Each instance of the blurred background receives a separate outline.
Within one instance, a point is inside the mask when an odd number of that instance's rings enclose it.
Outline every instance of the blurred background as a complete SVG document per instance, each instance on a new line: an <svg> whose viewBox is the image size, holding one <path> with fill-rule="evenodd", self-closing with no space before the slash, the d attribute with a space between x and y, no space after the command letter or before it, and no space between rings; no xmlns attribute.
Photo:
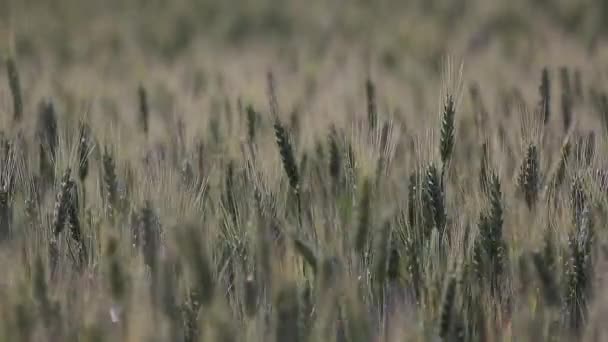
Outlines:
<svg viewBox="0 0 608 342"><path fill-rule="evenodd" d="M608 2L591 0L412 0L408 1L318 0L299 1L255 0L245 1L165 0L98 1L63 0L0 0L0 51L4 54L14 54L23 79L26 105L43 96L52 96L68 107L75 106L79 99L134 98L134 90L139 81L149 86L159 112L176 110L170 94L189 94L193 100L202 92L226 93L227 88L258 105L265 104L264 75L269 70L277 71L283 101L293 108L304 102L322 112L329 110L322 105L334 101L323 94L362 96L364 79L371 75L379 83L381 102L391 109L424 110L427 104L435 105L445 58L451 56L464 63L467 80L477 82L493 95L510 90L515 84L534 99L541 68L566 65L581 71L589 86L603 82L606 72L606 41L608 37ZM6 89L0 89L0 96L7 97Z"/></svg>
<svg viewBox="0 0 608 342"><path fill-rule="evenodd" d="M7 34L13 34L16 53L24 59L51 52L61 62L88 60L92 62L107 55L124 57L134 50L146 51L168 63L175 61L201 43L210 44L215 48L244 48L252 46L274 50L308 48L321 57L332 46L355 48L368 51L370 56L388 68L400 68L404 58L423 67L437 70L441 59L448 51L470 58L494 50L515 63L536 60L542 52L556 44L572 46L581 54L592 54L602 47L608 32L608 3L600 0L510 0L412 0L408 1L388 0L369 1L357 0L298 1L254 0L247 1L165 0L98 1L63 0L2 0L1 21Z"/></svg>
<svg viewBox="0 0 608 342"><path fill-rule="evenodd" d="M222 48L262 47L275 50L306 48L321 56L333 46L363 49L386 67L403 67L402 62L404 55L425 67L437 69L443 55L450 50L469 57L495 50L506 59L521 63L543 58L539 53L556 44L576 48L579 53L594 54L602 47L608 27L608 5L605 1L587 0L576 1L562 0L411 0L407 1L389 0L367 1L360 0L294 1L261 0L239 1L174 0L91 1L69 0L2 0L1 18L5 30L12 31L17 54L26 59L50 51L62 62L87 59L93 61L106 55L123 56L133 50L156 51L153 55L169 63L178 59L194 47L203 43Z"/></svg>

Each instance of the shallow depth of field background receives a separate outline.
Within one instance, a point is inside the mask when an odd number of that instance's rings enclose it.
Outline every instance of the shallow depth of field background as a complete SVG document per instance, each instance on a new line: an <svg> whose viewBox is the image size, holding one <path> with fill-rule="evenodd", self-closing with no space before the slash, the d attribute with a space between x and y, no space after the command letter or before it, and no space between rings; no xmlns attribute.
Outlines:
<svg viewBox="0 0 608 342"><path fill-rule="evenodd" d="M608 131L608 3L590 0L454 0L162 1L0 0L0 131L0 341L600 341L608 337L602 318L608 309L605 276L608 258L608 175L606 135ZM14 94L6 61L15 61L23 117L14 119ZM445 115L452 99L455 116ZM147 111L142 116L142 90ZM84 260L75 255L86 248Z"/></svg>

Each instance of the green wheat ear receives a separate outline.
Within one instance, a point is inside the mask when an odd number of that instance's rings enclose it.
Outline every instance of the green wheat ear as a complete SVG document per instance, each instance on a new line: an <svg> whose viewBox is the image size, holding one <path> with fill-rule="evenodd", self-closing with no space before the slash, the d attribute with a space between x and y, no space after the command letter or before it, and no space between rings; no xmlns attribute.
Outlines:
<svg viewBox="0 0 608 342"><path fill-rule="evenodd" d="M583 180L580 176L576 176L572 181L570 199L572 211L572 216L575 227L579 227L582 221L584 209L587 207L587 196L585 192L583 184Z"/></svg>
<svg viewBox="0 0 608 342"><path fill-rule="evenodd" d="M256 280L253 275L249 275L245 280L244 285L244 310L247 317L252 318L256 315L258 311L259 303L258 285Z"/></svg>
<svg viewBox="0 0 608 342"><path fill-rule="evenodd" d="M503 238L502 230L503 226L503 217L502 196L500 180L496 174L494 174L491 179L489 199L490 200L489 221L490 232L486 241L486 248L492 264L492 287L495 292L498 291L499 283L503 272L506 249L506 244Z"/></svg>
<svg viewBox="0 0 608 342"><path fill-rule="evenodd" d="M308 154L305 150L303 153L299 163L298 169L300 174L307 174L309 161Z"/></svg>
<svg viewBox="0 0 608 342"><path fill-rule="evenodd" d="M552 186L555 191L560 188L564 181L566 176L567 167L571 152L571 144L569 139L566 139L562 145L560 151L560 160L557 166L552 182Z"/></svg>
<svg viewBox="0 0 608 342"><path fill-rule="evenodd" d="M199 340L200 329L199 324L198 317L201 310L201 306L199 290L191 288L188 289L184 304L183 305L183 314L184 342L195 342Z"/></svg>
<svg viewBox="0 0 608 342"><path fill-rule="evenodd" d="M334 184L335 188L339 187L342 168L342 159L339 146L338 139L338 134L335 126L332 126L331 129L328 140L329 140L329 155L330 153L329 162L329 172Z"/></svg>
<svg viewBox="0 0 608 342"><path fill-rule="evenodd" d="M235 227L237 226L238 222L238 211L236 199L234 198L235 190L234 161L229 160L228 164L226 168L225 184L224 195L222 199L224 205Z"/></svg>
<svg viewBox="0 0 608 342"><path fill-rule="evenodd" d="M59 259L59 248L58 244L59 236L63 230L67 219L70 200L71 186L72 184L70 176L71 169L67 168L63 176L56 197L51 228L52 230L52 234L49 241L49 257L52 277L56 274L57 266Z"/></svg>
<svg viewBox="0 0 608 342"><path fill-rule="evenodd" d="M317 273L318 265L318 259L315 252L313 251L312 247L300 239L296 238L294 241L294 246L296 250L304 259L307 263L312 269L315 274Z"/></svg>
<svg viewBox="0 0 608 342"><path fill-rule="evenodd" d="M139 231L141 235L142 250L144 258L144 263L150 268L152 272L156 272L158 267L158 255L160 247L160 233L159 220L150 201L146 200L140 212L139 219L140 217L140 226Z"/></svg>
<svg viewBox="0 0 608 342"><path fill-rule="evenodd" d="M423 277L421 266L421 246L411 228L405 239L405 264L410 285L412 286L416 299L419 299L421 294Z"/></svg>
<svg viewBox="0 0 608 342"><path fill-rule="evenodd" d="M371 79L367 79L365 86L366 92L367 110L369 130L372 131L376 128L378 120L377 108L376 97L376 89L374 84Z"/></svg>
<svg viewBox="0 0 608 342"><path fill-rule="evenodd" d="M357 230L355 242L355 250L358 254L363 256L368 242L368 237L370 229L371 219L370 217L371 213L371 185L370 180L366 178L363 184L359 206L358 230Z"/></svg>
<svg viewBox="0 0 608 342"><path fill-rule="evenodd" d="M341 326L340 327L343 331L343 336L345 336L342 341L362 342L373 341L373 333L374 335L372 324L370 321L369 314L365 309L361 307L361 302L352 296L349 298L345 298L340 305L340 314L339 314Z"/></svg>
<svg viewBox="0 0 608 342"><path fill-rule="evenodd" d="M542 257L545 265L550 272L556 272L557 258L553 233L553 228L548 227L545 232L543 239Z"/></svg>
<svg viewBox="0 0 608 342"><path fill-rule="evenodd" d="M138 88L139 110L139 121L141 128L145 135L148 135L149 127L149 109L146 89L144 87L141 83Z"/></svg>
<svg viewBox="0 0 608 342"><path fill-rule="evenodd" d="M581 166L585 168L590 166L592 162L595 155L596 141L595 131L589 131L585 133L581 132L576 135L575 150L575 154L577 161L581 163Z"/></svg>
<svg viewBox="0 0 608 342"><path fill-rule="evenodd" d="M7 185L2 185L0 188L0 242L8 240L11 236L12 232L12 210L11 195Z"/></svg>
<svg viewBox="0 0 608 342"><path fill-rule="evenodd" d="M336 257L325 257L321 265L320 274L320 280L319 284L322 291L327 290L332 288L337 281L342 270L340 260Z"/></svg>
<svg viewBox="0 0 608 342"><path fill-rule="evenodd" d="M440 145L440 154L443 165L446 165L450 158L452 154L454 146L454 134L455 112L455 104L452 95L448 95L445 102L441 118Z"/></svg>
<svg viewBox="0 0 608 342"><path fill-rule="evenodd" d="M541 83L539 87L540 98L540 107L543 119L545 125L549 123L551 113L550 100L551 100L550 95L550 83L549 72L546 67L542 69L541 79Z"/></svg>
<svg viewBox="0 0 608 342"><path fill-rule="evenodd" d="M490 163L489 156L489 150L488 143L484 142L482 145L482 155L480 163L479 174L479 181L480 189L485 192L488 190L489 179L490 177L488 168Z"/></svg>
<svg viewBox="0 0 608 342"><path fill-rule="evenodd" d="M31 229L36 229L40 224L38 192L38 189L36 185L34 185L27 191L26 195L24 212L27 226Z"/></svg>
<svg viewBox="0 0 608 342"><path fill-rule="evenodd" d="M288 131L285 129L277 118L274 125L276 139L284 170L288 177L289 183L295 197L295 206L297 213L299 226L302 227L302 210L301 205L300 182L300 177L292 145L291 144ZM303 163L305 166L305 158L303 158Z"/></svg>
<svg viewBox="0 0 608 342"><path fill-rule="evenodd" d="M313 321L315 310L315 294L312 287L311 283L305 283L298 288L298 313L299 317L298 324L298 339L301 341L308 341L314 321Z"/></svg>
<svg viewBox="0 0 608 342"><path fill-rule="evenodd" d="M70 179L70 190L69 201L67 209L67 222L72 240L76 243L76 248L77 254L75 262L78 268L81 269L86 266L88 256L86 246L83 235L79 217L79 211L78 190L76 182Z"/></svg>
<svg viewBox="0 0 608 342"><path fill-rule="evenodd" d="M40 255L38 255L35 262L34 269L32 289L32 293L33 297L40 306L43 315L47 317L51 318L54 313L53 303L49 297L49 294L47 280L46 271Z"/></svg>
<svg viewBox="0 0 608 342"><path fill-rule="evenodd" d="M127 285L126 284L126 275L122 268L119 257L118 252L118 242L115 237L111 237L108 242L106 250L106 255L110 261L109 266L109 275L110 289L112 297L116 302L122 302L126 296Z"/></svg>
<svg viewBox="0 0 608 342"><path fill-rule="evenodd" d="M247 120L247 127L248 139L251 144L255 141L256 133L256 126L257 128L256 121L257 114L256 112L252 105L248 105L246 108Z"/></svg>
<svg viewBox="0 0 608 342"><path fill-rule="evenodd" d="M382 287L388 279L389 259L391 256L391 239L392 229L390 221L386 221L383 226L381 231L380 238L377 244L375 259L375 276L377 283Z"/></svg>
<svg viewBox="0 0 608 342"><path fill-rule="evenodd" d="M501 239L503 220L502 196L500 179L497 174L493 174L491 178L489 193L490 207L490 221L493 227L493 234L495 235L495 239Z"/></svg>
<svg viewBox="0 0 608 342"><path fill-rule="evenodd" d="M441 304L440 312L439 327L439 336L443 341L448 340L449 335L451 328L453 324L453 313L455 301L456 293L456 279L454 276L450 276L448 280L447 284Z"/></svg>
<svg viewBox="0 0 608 342"><path fill-rule="evenodd" d="M416 232L418 238L424 240L428 239L432 233L434 217L433 216L433 208L427 192L427 188L425 184L425 175L417 171L412 171L409 176L408 193L407 216L407 222L410 229Z"/></svg>
<svg viewBox="0 0 608 342"><path fill-rule="evenodd" d="M542 293L544 298L547 305L554 306L559 306L560 298L553 272L546 258L539 253L533 253L533 262L541 283L542 287Z"/></svg>
<svg viewBox="0 0 608 342"><path fill-rule="evenodd" d="M571 232L569 238L569 247L570 253L566 268L566 280L565 309L570 327L575 333L581 333L587 314L588 302L592 289L593 269L592 258L591 254L594 235L592 216L588 207L584 208L580 225Z"/></svg>
<svg viewBox="0 0 608 342"><path fill-rule="evenodd" d="M475 241L473 252L473 267L479 279L488 279L492 294L497 294L499 290L505 266L504 263L507 259L505 254L507 249L502 233L503 219L502 196L500 182L498 176L494 174L491 178L488 195L490 204L487 212L481 212L478 225L479 229L479 234Z"/></svg>
<svg viewBox="0 0 608 342"><path fill-rule="evenodd" d="M524 196L524 199L529 209L532 209L535 205L537 200L540 183L540 179L539 170L540 170L538 149L535 145L531 144L527 148L525 157L520 169L520 172L518 178L518 184L520 189Z"/></svg>
<svg viewBox="0 0 608 342"><path fill-rule="evenodd" d="M39 146L39 159L40 175L43 181L45 188L50 186L54 182L55 174L54 163L56 159L56 155L58 140L58 134L57 121L53 103L50 101L41 101L39 105L39 111L37 125L37 135Z"/></svg>
<svg viewBox="0 0 608 342"><path fill-rule="evenodd" d="M70 197L72 182L70 176L71 171L68 167L64 173L61 181L59 190L56 197L52 226L53 235L56 239L63 230L68 216L68 209L70 202Z"/></svg>
<svg viewBox="0 0 608 342"><path fill-rule="evenodd" d="M278 293L275 304L276 310L276 317L275 340L277 342L289 341L300 342L300 326L299 322L300 318L300 310L298 290L295 284L287 284Z"/></svg>
<svg viewBox="0 0 608 342"><path fill-rule="evenodd" d="M90 138L90 130L87 124L83 122L80 122L79 127L78 150L78 161L79 159L78 167L79 165L78 171L79 179L83 185L88 175L89 169Z"/></svg>
<svg viewBox="0 0 608 342"><path fill-rule="evenodd" d="M396 246L391 246L388 261L387 276L389 281L397 281L400 277L400 260L401 258L399 250Z"/></svg>
<svg viewBox="0 0 608 342"><path fill-rule="evenodd" d="M573 114L572 110L573 104L573 97L572 90L570 84L570 78L569 71L567 67L561 67L560 70L561 85L562 91L561 98L562 116L564 131L568 131L572 124L573 119L572 118Z"/></svg>
<svg viewBox="0 0 608 342"><path fill-rule="evenodd" d="M103 184L104 198L106 209L107 215L112 218L115 212L118 206L118 188L117 177L115 167L115 161L113 155L109 149L105 147L103 152L102 159L102 170Z"/></svg>
<svg viewBox="0 0 608 342"><path fill-rule="evenodd" d="M418 179L419 179L417 172L411 172L409 177L408 190L407 216L407 222L410 229L414 229L417 219L419 206L418 203L419 196L418 195L419 183Z"/></svg>
<svg viewBox="0 0 608 342"><path fill-rule="evenodd" d="M289 135L287 131L281 123L277 120L274 125L276 140L278 146L284 169L288 177L290 185L296 194L299 192L299 177L298 168L296 163L292 145L289 139Z"/></svg>
<svg viewBox="0 0 608 342"><path fill-rule="evenodd" d="M197 231L196 226L192 225L187 225L180 237L180 244L184 250L184 255L191 268L195 281L195 291L198 303L204 306L208 306L212 304L214 297L215 287L215 283L212 270L206 250Z"/></svg>
<svg viewBox="0 0 608 342"><path fill-rule="evenodd" d="M446 223L446 214L444 200L445 202L444 195L441 185L441 180L437 169L432 163L427 167L424 186L424 195L426 199L425 204L430 210L435 226L439 233L441 238L444 236Z"/></svg>
<svg viewBox="0 0 608 342"><path fill-rule="evenodd" d="M13 102L13 118L14 122L19 122L23 115L23 105L22 100L20 80L18 72L15 61L11 56L6 59L6 66L9 86Z"/></svg>

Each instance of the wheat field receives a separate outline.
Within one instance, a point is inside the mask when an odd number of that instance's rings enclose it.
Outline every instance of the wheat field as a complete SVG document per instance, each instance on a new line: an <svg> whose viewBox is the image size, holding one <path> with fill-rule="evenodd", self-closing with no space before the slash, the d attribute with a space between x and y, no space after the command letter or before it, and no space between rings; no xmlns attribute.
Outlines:
<svg viewBox="0 0 608 342"><path fill-rule="evenodd" d="M608 328L601 323L608 312L608 299L602 291L608 280L608 139L608 5L594 0L411 0L308 0L196 0L159 1L0 0L0 341L330 341L608 341Z"/></svg>

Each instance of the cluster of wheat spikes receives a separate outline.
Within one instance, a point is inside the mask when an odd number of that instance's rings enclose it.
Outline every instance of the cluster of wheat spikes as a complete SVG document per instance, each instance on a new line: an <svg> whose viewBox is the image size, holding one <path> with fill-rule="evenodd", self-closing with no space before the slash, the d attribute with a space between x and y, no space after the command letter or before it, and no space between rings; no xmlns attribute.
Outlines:
<svg viewBox="0 0 608 342"><path fill-rule="evenodd" d="M295 109L288 121L279 104L281 88L272 72L266 78L268 108L238 99L236 115L228 99L222 113L208 113L208 130L189 143L180 120L168 142L153 144L155 120L154 93L140 84L133 95L140 132L130 142L108 139L97 121L58 112L52 99L41 100L32 116L15 58L8 58L5 65L13 111L9 132L0 136L0 279L0 340L97 341L140 340L169 341L415 341L569 340L607 336L597 316L606 308L601 270L607 259L604 228L608 211L608 173L599 157L607 149L601 138L608 126L608 97L595 89L584 95L581 71L565 68L539 70L540 86L530 105L522 96L507 95L505 108L521 107L519 115L488 111L481 86L470 85L470 101L461 101L460 75L441 92L440 113L429 134L421 124L383 114L380 87L369 77L361 88L361 117L354 117L351 126L328 121L326 131L306 132L305 120ZM552 114L552 74L559 72L562 121ZM124 152L135 141L139 157ZM463 107L470 103L475 120L470 121ZM586 132L582 121L602 122ZM520 123L522 135L505 133ZM231 152L240 133L240 154ZM23 122L36 122L34 132Z"/></svg>

